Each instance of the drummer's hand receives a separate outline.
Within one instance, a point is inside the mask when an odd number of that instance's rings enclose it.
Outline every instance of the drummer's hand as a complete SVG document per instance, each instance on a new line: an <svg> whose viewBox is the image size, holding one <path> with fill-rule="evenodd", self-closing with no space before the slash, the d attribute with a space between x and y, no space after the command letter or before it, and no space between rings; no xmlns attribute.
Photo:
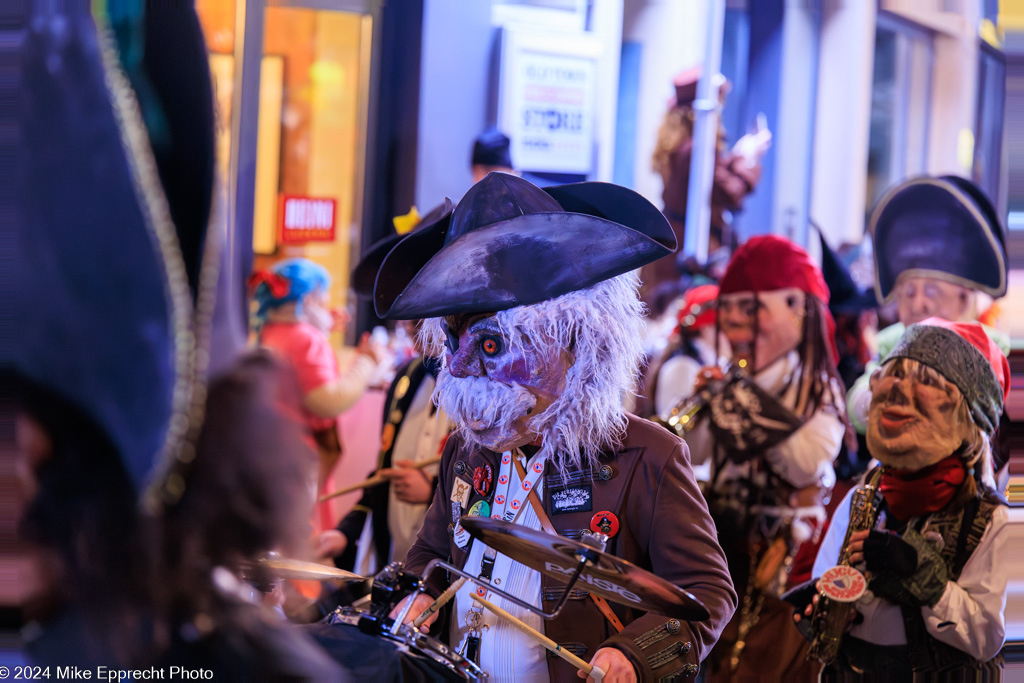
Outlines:
<svg viewBox="0 0 1024 683"><path fill-rule="evenodd" d="M639 680L635 667L621 651L615 648L600 648L590 662L591 665L602 669L605 673L604 681L608 683L635 683ZM586 676L581 670L576 673L581 678L585 678L589 681L594 680Z"/></svg>
<svg viewBox="0 0 1024 683"><path fill-rule="evenodd" d="M335 528L321 532L316 541L316 558L321 559L333 558L343 553L347 547L347 537Z"/></svg>
<svg viewBox="0 0 1024 683"><path fill-rule="evenodd" d="M415 599L414 604L407 614L403 623L410 623L431 606L435 600L428 595L418 592L413 595L405 597L391 612L389 616L395 619L410 599ZM438 617L438 612L436 612L424 621L420 629L424 633L428 633L431 627Z"/></svg>
<svg viewBox="0 0 1024 683"><path fill-rule="evenodd" d="M379 475L389 480L398 500L408 504L430 504L434 491L433 482L422 469L417 469L412 461L406 460L399 460L394 463L396 467L379 470Z"/></svg>

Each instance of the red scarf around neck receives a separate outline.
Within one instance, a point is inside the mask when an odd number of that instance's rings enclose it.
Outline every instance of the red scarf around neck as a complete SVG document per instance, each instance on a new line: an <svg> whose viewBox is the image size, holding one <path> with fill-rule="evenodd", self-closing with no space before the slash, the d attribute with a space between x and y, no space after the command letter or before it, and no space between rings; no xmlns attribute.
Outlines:
<svg viewBox="0 0 1024 683"><path fill-rule="evenodd" d="M896 518L902 520L936 512L944 508L952 499L966 478L966 469L958 454L954 454L935 464L913 472L903 472L884 469L881 478L880 489L890 513Z"/></svg>

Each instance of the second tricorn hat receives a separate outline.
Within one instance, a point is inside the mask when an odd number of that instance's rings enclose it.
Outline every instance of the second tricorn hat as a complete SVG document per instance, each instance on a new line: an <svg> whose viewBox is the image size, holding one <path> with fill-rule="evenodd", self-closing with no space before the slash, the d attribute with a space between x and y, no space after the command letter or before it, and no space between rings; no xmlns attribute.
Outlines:
<svg viewBox="0 0 1024 683"><path fill-rule="evenodd" d="M967 180L951 176L914 178L890 189L881 199L873 212L868 226L873 238L876 270L876 291L881 302L892 297L898 277L903 273L945 280L998 297L1005 295L1007 283L1006 252L1002 228L992 205L980 190Z"/></svg>

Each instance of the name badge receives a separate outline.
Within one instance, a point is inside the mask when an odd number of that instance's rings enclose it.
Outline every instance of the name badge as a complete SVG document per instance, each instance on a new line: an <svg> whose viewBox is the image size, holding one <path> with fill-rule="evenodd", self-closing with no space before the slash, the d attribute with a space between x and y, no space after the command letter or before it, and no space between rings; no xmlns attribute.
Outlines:
<svg viewBox="0 0 1024 683"><path fill-rule="evenodd" d="M572 486L560 489L553 490L551 494L551 504L552 514L560 514L576 512L591 511L593 506L592 499L592 490L590 486Z"/></svg>

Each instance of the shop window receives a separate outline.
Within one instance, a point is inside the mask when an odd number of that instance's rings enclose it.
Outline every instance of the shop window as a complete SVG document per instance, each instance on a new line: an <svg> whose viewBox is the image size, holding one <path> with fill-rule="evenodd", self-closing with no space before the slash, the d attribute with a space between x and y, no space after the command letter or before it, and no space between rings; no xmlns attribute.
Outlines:
<svg viewBox="0 0 1024 683"><path fill-rule="evenodd" d="M877 19L870 121L867 191L865 213L869 213L886 189L908 177L924 173L926 169L928 128L931 93L931 78L934 56L932 36L929 32L885 12L880 12Z"/></svg>
<svg viewBox="0 0 1024 683"><path fill-rule="evenodd" d="M971 177L999 208L1005 199L1000 187L1003 155L1004 119L1007 91L1007 70L1006 59L1000 51L985 43L981 43L979 53L978 95L975 128L975 143Z"/></svg>

